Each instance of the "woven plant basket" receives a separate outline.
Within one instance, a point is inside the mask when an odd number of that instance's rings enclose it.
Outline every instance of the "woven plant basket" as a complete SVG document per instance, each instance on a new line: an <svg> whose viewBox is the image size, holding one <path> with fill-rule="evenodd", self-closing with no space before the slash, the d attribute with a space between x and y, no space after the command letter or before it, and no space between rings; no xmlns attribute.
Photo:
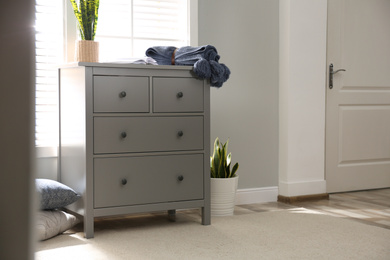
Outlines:
<svg viewBox="0 0 390 260"><path fill-rule="evenodd" d="M76 61L81 62L99 62L99 43L95 41L85 40L80 40L76 42Z"/></svg>

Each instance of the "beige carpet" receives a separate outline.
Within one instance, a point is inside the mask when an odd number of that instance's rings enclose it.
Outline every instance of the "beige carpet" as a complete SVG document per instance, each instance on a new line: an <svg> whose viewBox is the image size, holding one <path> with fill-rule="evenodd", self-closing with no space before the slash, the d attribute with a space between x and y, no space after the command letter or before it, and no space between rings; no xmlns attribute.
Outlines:
<svg viewBox="0 0 390 260"><path fill-rule="evenodd" d="M81 232L67 233L38 244L36 259L68 259L72 260L83 259L208 259L379 259L390 259L390 230L364 224L355 221L312 213L308 211L285 210L283 211L237 215L230 217L213 217L211 226L201 226L197 216L178 213L177 222L169 222L164 215L159 215L98 221L95 225L95 238L86 240Z"/></svg>

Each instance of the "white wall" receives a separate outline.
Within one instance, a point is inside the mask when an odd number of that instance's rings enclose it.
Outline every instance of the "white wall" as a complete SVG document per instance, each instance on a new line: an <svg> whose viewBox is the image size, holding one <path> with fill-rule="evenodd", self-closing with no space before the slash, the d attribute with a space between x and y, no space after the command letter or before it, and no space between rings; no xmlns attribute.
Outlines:
<svg viewBox="0 0 390 260"><path fill-rule="evenodd" d="M36 161L36 170L37 168L36 178L43 178L47 179L58 180L58 158L56 157L51 156L49 157L38 157Z"/></svg>
<svg viewBox="0 0 390 260"><path fill-rule="evenodd" d="M221 61L227 64L232 72L231 79L220 89L213 89L211 95L211 138L218 136L224 141L230 136L230 149L233 154L233 159L240 162L240 176L239 189L279 186L279 194L285 196L295 196L326 193L326 185L324 169L325 143L325 96L327 0L279 0L255 0L249 1L199 0L199 45L206 44L215 45L221 55Z"/></svg>
<svg viewBox="0 0 390 260"><path fill-rule="evenodd" d="M279 71L280 75L279 92L279 127L279 194L287 197L294 196L326 193L326 185L324 169L325 145L325 125L326 39L327 13L327 0L280 0L280 48Z"/></svg>
<svg viewBox="0 0 390 260"><path fill-rule="evenodd" d="M238 172L240 176L238 188L243 189L266 187L276 187L278 183L278 47L278 0L199 0L198 18L199 22L199 45L210 44L215 46L221 56L220 62L226 64L231 70L231 78L219 89L213 88L211 92L211 135L212 143L217 136L224 142L230 137L229 149L232 153L233 163L237 161L241 164Z"/></svg>

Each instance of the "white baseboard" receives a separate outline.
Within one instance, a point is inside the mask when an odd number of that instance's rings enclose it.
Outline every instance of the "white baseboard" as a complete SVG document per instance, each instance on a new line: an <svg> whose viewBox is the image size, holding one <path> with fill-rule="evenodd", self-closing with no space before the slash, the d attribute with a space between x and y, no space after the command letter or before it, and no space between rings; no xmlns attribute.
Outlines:
<svg viewBox="0 0 390 260"><path fill-rule="evenodd" d="M322 194L326 193L326 181L324 180L315 180L311 181L291 182L279 181L279 194L286 197L302 196L309 195L318 194Z"/></svg>
<svg viewBox="0 0 390 260"><path fill-rule="evenodd" d="M278 189L277 185L272 187L255 188L245 189L238 189L236 193L236 205L241 205L257 203L274 202L278 201L277 200L278 194Z"/></svg>

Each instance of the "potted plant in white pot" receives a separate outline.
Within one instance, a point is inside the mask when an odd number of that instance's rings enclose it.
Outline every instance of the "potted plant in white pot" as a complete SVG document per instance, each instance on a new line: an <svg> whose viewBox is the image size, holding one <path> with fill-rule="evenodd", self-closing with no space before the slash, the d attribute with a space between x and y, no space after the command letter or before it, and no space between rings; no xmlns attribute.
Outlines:
<svg viewBox="0 0 390 260"><path fill-rule="evenodd" d="M225 144L221 144L218 137L217 137L214 143L214 149L213 154L210 158L211 188L210 187L211 195L211 215L216 216L224 216L233 215L234 212L235 198L238 182L238 176L236 172L239 166L238 162L231 168L231 153L227 154L228 140Z"/></svg>
<svg viewBox="0 0 390 260"><path fill-rule="evenodd" d="M99 42L94 41L97 27L98 18L99 0L79 0L79 5L77 5L76 0L70 0L76 17L80 34L81 40L76 42L76 60L80 62L99 62Z"/></svg>

